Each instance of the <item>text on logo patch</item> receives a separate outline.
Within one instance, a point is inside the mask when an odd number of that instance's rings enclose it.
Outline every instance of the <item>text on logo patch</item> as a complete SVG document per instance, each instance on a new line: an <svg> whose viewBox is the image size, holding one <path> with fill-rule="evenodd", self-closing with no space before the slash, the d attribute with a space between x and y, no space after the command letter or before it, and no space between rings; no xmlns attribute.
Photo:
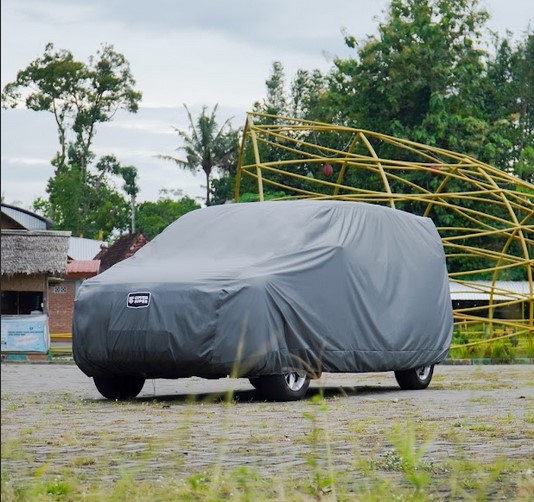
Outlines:
<svg viewBox="0 0 534 502"><path fill-rule="evenodd" d="M144 308L149 307L151 294L148 292L132 292L128 294L127 303L127 308Z"/></svg>

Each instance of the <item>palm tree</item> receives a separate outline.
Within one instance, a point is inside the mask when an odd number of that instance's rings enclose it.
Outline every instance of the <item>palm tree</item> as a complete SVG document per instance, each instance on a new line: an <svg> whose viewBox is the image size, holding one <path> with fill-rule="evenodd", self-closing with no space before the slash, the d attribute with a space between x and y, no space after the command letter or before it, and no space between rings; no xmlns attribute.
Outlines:
<svg viewBox="0 0 534 502"><path fill-rule="evenodd" d="M181 167L196 172L200 169L206 174L206 206L210 206L211 176L215 168L228 169L235 163L238 149L238 132L229 127L230 117L219 129L216 119L217 103L209 116L207 112L207 106L203 106L202 111L195 123L188 107L184 104L189 120L189 132L174 128L185 144L177 149L185 151L186 156L185 160L167 155L162 155L158 157L174 162Z"/></svg>

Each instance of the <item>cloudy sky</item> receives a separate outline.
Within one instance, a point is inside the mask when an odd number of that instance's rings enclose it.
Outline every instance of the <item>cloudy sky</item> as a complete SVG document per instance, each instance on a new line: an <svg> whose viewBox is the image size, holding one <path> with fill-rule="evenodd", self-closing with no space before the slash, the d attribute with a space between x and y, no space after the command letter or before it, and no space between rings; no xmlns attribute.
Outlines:
<svg viewBox="0 0 534 502"><path fill-rule="evenodd" d="M53 0L1 0L1 86L14 80L18 71L43 54L46 44L51 41L57 49L70 50L77 59L85 62L104 44L110 44L130 62L132 73L144 97L138 114L118 114L112 123L99 125L94 149L97 155L115 154L122 164L136 166L139 172L140 200L157 200L161 189L178 189L195 198L204 195L203 177L181 170L173 164L157 158L159 154L177 154L178 140L173 127L186 127L184 103L195 113L203 105L218 106L220 123L231 116L236 127L244 124L246 111L265 96L265 83L274 61L283 62L288 82L298 68L328 70L335 56L347 57L350 53L344 45L342 32L346 31L361 40L367 35L375 33L378 23L383 20L388 0L274 0L267 1L238 0ZM45 196L46 181L53 174L50 162L58 148L55 124L50 114L19 110L1 110L1 191L5 202L29 208L36 197ZM503 35L507 29L519 38L534 21L534 2L530 0L482 0L492 17L487 26Z"/></svg>

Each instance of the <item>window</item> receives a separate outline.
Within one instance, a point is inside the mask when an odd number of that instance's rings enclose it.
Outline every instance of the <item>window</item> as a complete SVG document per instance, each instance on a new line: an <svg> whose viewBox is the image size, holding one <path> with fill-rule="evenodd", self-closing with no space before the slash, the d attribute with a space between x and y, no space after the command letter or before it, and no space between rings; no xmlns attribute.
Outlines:
<svg viewBox="0 0 534 502"><path fill-rule="evenodd" d="M29 292L7 291L1 291L1 315L20 315L29 314L33 311L39 310L43 311L43 292Z"/></svg>

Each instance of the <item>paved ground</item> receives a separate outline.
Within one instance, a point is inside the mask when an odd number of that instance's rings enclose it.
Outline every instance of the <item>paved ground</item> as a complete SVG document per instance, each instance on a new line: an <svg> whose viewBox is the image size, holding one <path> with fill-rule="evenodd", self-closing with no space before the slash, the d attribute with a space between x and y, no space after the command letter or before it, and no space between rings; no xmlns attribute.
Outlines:
<svg viewBox="0 0 534 502"><path fill-rule="evenodd" d="M404 437L415 436L415 448L424 451L424 463L438 478L462 461L488 466L501 462L512 487L520 480L531 482L534 468L534 365L486 366L437 366L431 386L425 391L400 391L392 374L324 374L321 380L313 382L306 400L294 403L271 403L262 401L246 379L203 380L198 378L148 381L138 399L130 402L114 402L103 399L90 380L73 364L27 364L1 363L2 400L2 477L8 476L12 483L22 483L43 472L56 476L66 472L88 479L114 480L126 469L132 469L138 479L154 479L168 475L185 477L221 464L226 468L246 466L273 476L304 473L317 466L347 472L361 467L362 460L383 471L395 471L392 454ZM313 399L322 391L325 400Z"/></svg>

